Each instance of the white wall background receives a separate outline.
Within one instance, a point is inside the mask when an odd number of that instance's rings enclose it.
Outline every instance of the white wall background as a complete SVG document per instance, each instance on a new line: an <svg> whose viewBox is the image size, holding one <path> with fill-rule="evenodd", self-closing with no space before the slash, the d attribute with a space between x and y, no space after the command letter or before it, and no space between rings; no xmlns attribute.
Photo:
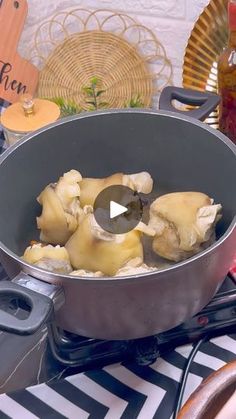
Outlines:
<svg viewBox="0 0 236 419"><path fill-rule="evenodd" d="M71 8L81 7L93 10L103 8L125 12L152 30L165 47L168 56L172 63L174 71L174 83L181 86L182 76L182 67L184 52L190 32L193 27L194 23L203 9L209 2L209 0L50 0L28 0L28 16L20 44L20 50L23 55L27 56L27 52L32 42L33 35L41 22L49 18L59 11Z"/></svg>

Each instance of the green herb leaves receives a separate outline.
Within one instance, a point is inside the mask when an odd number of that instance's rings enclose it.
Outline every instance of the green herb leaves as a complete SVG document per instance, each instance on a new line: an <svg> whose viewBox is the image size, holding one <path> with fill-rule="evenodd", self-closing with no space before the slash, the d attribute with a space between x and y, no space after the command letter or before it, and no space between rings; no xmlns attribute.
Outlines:
<svg viewBox="0 0 236 419"><path fill-rule="evenodd" d="M99 109L108 107L108 103L106 102L102 102L100 99L101 95L106 92L105 91L104 89L101 89L101 82L99 78L95 77L93 77L90 81L90 85L83 88L83 92L89 97L89 100L86 100L86 103L90 105L88 110L97 110Z"/></svg>
<svg viewBox="0 0 236 419"><path fill-rule="evenodd" d="M103 100L103 94L107 91L103 87L100 79L94 76L90 80L89 85L83 87L82 92L84 95L85 103L87 104L86 109L80 107L72 100L66 100L61 97L58 97L50 100L54 101L60 108L61 110L61 116L63 117L80 113L80 112L88 110L91 111L102 109L109 108L109 103ZM124 104L124 108L141 108L145 106L140 95L137 94Z"/></svg>
<svg viewBox="0 0 236 419"><path fill-rule="evenodd" d="M82 110L74 101L70 100L67 101L60 97L58 97L56 98L50 99L60 107L61 115L63 117L80 113Z"/></svg>

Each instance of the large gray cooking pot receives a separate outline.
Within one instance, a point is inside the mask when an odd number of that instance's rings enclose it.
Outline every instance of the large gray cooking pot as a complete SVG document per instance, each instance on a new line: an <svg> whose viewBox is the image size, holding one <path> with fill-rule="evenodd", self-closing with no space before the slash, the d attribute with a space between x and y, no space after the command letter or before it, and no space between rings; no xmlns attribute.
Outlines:
<svg viewBox="0 0 236 419"><path fill-rule="evenodd" d="M23 334L32 333L50 316L54 303L56 324L68 331L89 337L105 339L131 339L143 337L175 327L197 313L208 303L226 276L236 248L235 216L236 212L236 147L224 135L191 117L171 112L129 109L104 111L83 114L62 120L23 139L0 156L0 248L1 262L12 279L18 273L17 280L0 282L0 301L7 296L25 300L31 311L27 319L21 320L0 309L0 329ZM88 278L64 276L51 273L25 263L20 257L30 240L39 238L35 219L40 212L36 199L42 189L71 168L78 169L84 176L103 177L119 171L133 173L144 170L150 172L155 182L157 196L167 192L192 190L204 192L223 205L223 218L218 227L216 243L200 254L170 268L142 275L117 278ZM65 301L58 299L54 301L42 294L51 295L61 289ZM206 103L201 111L195 111L195 115L203 118L206 113Z"/></svg>

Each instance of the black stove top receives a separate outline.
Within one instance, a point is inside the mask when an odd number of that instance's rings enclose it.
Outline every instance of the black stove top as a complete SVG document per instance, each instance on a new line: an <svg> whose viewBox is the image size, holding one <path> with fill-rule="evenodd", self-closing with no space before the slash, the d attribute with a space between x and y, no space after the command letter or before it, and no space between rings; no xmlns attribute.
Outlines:
<svg viewBox="0 0 236 419"><path fill-rule="evenodd" d="M209 338L229 333L236 327L236 285L235 281L231 276L227 276L221 288L217 294L207 306L197 315L185 323L173 329L163 333L146 338L128 341L109 341L87 338L76 335L60 330L53 324L48 327L48 334L50 349L54 358L64 366L81 368L81 371L90 368L124 360L132 360L141 365L147 365L155 361L158 356L179 346L205 338Z"/></svg>

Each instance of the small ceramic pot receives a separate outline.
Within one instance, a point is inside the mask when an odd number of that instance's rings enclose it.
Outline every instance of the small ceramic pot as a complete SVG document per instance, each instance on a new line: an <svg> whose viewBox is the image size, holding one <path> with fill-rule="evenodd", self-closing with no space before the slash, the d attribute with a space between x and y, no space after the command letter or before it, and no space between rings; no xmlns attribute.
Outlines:
<svg viewBox="0 0 236 419"><path fill-rule="evenodd" d="M202 383L192 395L183 407L178 415L178 419L224 419L222 418L232 419L236 419L236 361L235 361L228 364L212 374L205 380Z"/></svg>

